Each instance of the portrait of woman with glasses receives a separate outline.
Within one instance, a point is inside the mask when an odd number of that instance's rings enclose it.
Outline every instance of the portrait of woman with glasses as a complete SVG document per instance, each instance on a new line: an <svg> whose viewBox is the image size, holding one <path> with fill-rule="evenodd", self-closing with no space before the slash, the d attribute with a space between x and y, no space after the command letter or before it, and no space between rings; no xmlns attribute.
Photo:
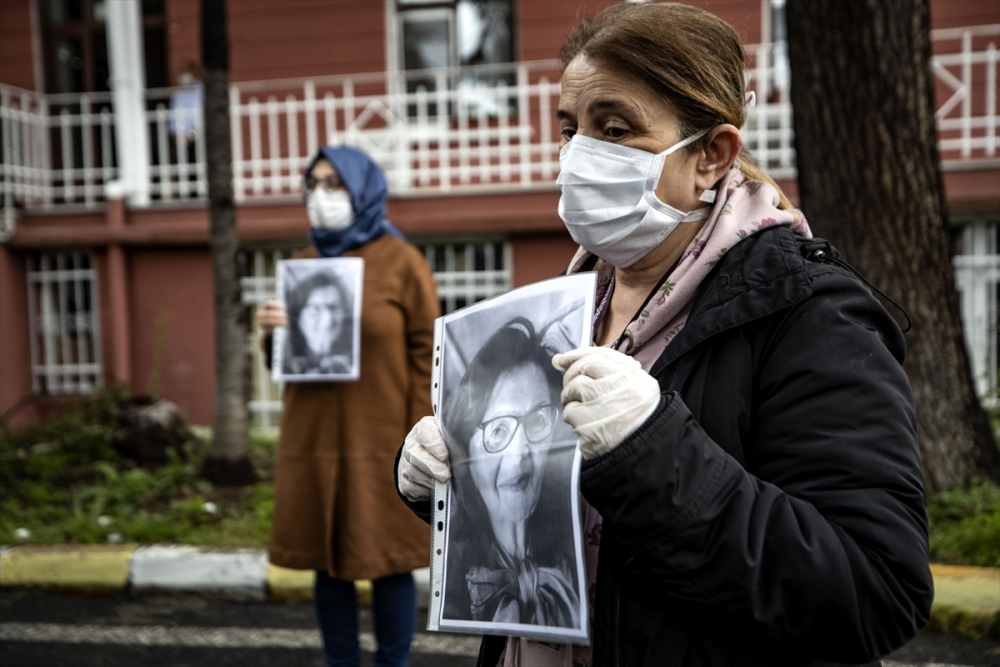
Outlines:
<svg viewBox="0 0 1000 667"><path fill-rule="evenodd" d="M581 622L575 561L569 477L575 452L575 436L562 420L560 399L562 376L551 364L552 350L544 346L531 321L518 316L496 330L474 355L457 387L446 398L441 422L458 450L451 455L454 486L450 511L443 618L577 628Z"/></svg>
<svg viewBox="0 0 1000 667"><path fill-rule="evenodd" d="M352 298L340 279L333 271L320 270L306 276L300 281L286 288L289 318L289 335L287 339L287 351L283 359L283 372L287 375L329 375L349 373L352 369L354 356L353 343L353 333Z"/></svg>

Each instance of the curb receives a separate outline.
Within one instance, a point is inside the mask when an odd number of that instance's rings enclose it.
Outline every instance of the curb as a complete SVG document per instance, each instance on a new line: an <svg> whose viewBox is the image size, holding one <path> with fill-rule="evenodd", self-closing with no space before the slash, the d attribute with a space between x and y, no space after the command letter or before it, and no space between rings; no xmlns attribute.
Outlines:
<svg viewBox="0 0 1000 667"><path fill-rule="evenodd" d="M0 546L0 586L57 590L88 594L196 594L240 599L311 602L314 577L313 571L287 569L269 564L264 549L216 549L188 546L97 545L17 546ZM1000 640L1000 569L931 564L936 593L929 626L945 633L976 639L988 637ZM428 608L429 568L414 570L420 608ZM359 603L371 605L371 581L356 581Z"/></svg>
<svg viewBox="0 0 1000 667"><path fill-rule="evenodd" d="M215 549L190 546L80 545L25 546L0 546L0 587L47 589L90 594L196 594L241 599L307 602L312 600L314 572L288 569L269 564L264 549ZM427 608L429 591L429 568L414 570L420 608ZM359 603L371 605L371 581L356 581Z"/></svg>

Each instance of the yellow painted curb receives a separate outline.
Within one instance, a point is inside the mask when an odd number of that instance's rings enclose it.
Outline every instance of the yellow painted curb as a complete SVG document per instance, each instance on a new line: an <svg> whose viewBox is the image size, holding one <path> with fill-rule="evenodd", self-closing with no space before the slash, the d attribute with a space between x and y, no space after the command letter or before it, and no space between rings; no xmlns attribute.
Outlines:
<svg viewBox="0 0 1000 667"><path fill-rule="evenodd" d="M267 577L268 585L273 599L288 602L307 602L312 600L315 575L313 570L295 570L268 564Z"/></svg>
<svg viewBox="0 0 1000 667"><path fill-rule="evenodd" d="M358 602L358 604L372 606L372 584L370 580L360 580L355 581L355 585Z"/></svg>
<svg viewBox="0 0 1000 667"><path fill-rule="evenodd" d="M0 554L0 586L13 586L84 589L96 592L105 592L125 589L128 583L129 561L137 545L60 545L56 546L24 546L14 547Z"/></svg>
<svg viewBox="0 0 1000 667"><path fill-rule="evenodd" d="M311 570L297 570L280 567L269 563L267 574L268 584L272 599L289 602L308 602L312 600L315 580L315 573ZM355 581L358 603L364 605L372 605L372 586L369 580Z"/></svg>
<svg viewBox="0 0 1000 667"><path fill-rule="evenodd" d="M991 614L1000 612L1000 568L985 568L932 564L931 569L935 584L935 592L934 605L952 607L975 612L983 612Z"/></svg>

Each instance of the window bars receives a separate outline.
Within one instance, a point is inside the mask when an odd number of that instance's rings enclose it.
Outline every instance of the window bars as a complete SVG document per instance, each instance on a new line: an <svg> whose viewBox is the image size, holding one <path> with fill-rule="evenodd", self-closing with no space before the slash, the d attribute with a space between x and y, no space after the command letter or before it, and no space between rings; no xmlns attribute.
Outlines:
<svg viewBox="0 0 1000 667"><path fill-rule="evenodd" d="M38 394L59 395L88 393L103 385L102 359L97 278L91 254L86 252L43 252L27 257L27 277L31 368L33 391Z"/></svg>

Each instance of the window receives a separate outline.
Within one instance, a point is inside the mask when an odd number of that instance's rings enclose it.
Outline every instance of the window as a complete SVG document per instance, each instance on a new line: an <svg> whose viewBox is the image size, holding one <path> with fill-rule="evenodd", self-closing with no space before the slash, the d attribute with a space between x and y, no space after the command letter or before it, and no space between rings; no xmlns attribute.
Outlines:
<svg viewBox="0 0 1000 667"><path fill-rule="evenodd" d="M85 252L43 252L28 258L27 271L30 344L33 391L40 394L58 395L88 393L102 385L102 374L97 278L91 254Z"/></svg>
<svg viewBox="0 0 1000 667"><path fill-rule="evenodd" d="M279 248L249 250L241 253L242 276L241 281L242 304L250 310L249 319L254 330L248 342L248 349L253 360L251 365L252 381L252 395L248 408L254 425L268 429L278 426L280 419L283 384L274 382L266 363L265 355L260 346L256 321L254 313L265 301L276 298L276 268L278 262L292 257L294 250L287 247Z"/></svg>
<svg viewBox="0 0 1000 667"><path fill-rule="evenodd" d="M511 0L455 0L440 2L429 0L396 0L396 23L399 70L406 71L509 63L514 61L513 38L513 13ZM448 88L462 90L471 115L476 115L481 105L489 116L498 114L496 96L483 94L484 89L492 91L501 80L512 86L514 79L512 72L487 71L449 77ZM430 94L438 89L434 76L407 76L406 92L412 94L422 87ZM432 101L428 106L429 115L437 115L436 107ZM410 105L409 116L416 115L415 105Z"/></svg>
<svg viewBox="0 0 1000 667"><path fill-rule="evenodd" d="M446 314L460 308L508 291L512 288L511 249L509 243L497 242L423 244L419 246L434 271L442 313Z"/></svg>
<svg viewBox="0 0 1000 667"><path fill-rule="evenodd" d="M68 93L108 91L109 64L105 23L107 14L107 0L39 0L43 30L47 92L53 93ZM142 0L143 34L146 85L149 89L168 86L167 70L165 0Z"/></svg>
<svg viewBox="0 0 1000 667"><path fill-rule="evenodd" d="M786 8L787 0L763 0L763 41L773 44L770 65L772 69L770 85L770 89L767 93L767 102L787 101L790 88L790 72L787 47Z"/></svg>
<svg viewBox="0 0 1000 667"><path fill-rule="evenodd" d="M1000 328L997 323L1000 309L1000 219L994 214L958 218L960 234L953 262L965 337L974 382L980 399L986 408L996 408L1000 394Z"/></svg>

